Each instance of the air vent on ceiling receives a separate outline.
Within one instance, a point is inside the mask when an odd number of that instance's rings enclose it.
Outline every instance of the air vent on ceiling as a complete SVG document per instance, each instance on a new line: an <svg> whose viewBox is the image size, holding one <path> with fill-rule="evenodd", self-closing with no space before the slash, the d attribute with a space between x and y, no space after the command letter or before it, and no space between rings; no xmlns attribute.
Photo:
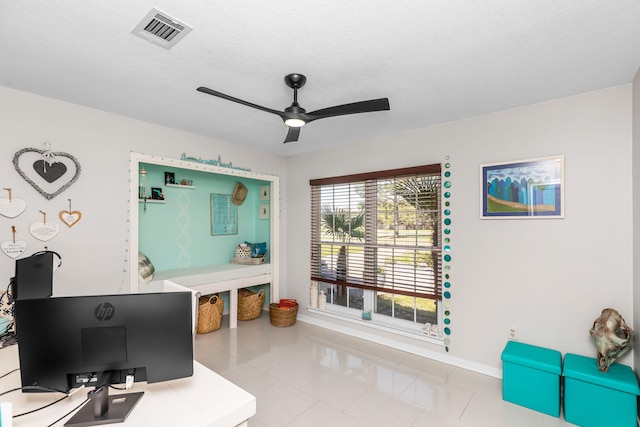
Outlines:
<svg viewBox="0 0 640 427"><path fill-rule="evenodd" d="M132 33L167 49L171 48L174 45L193 29L185 23L179 21L165 13L159 10L154 8L143 19L132 31Z"/></svg>

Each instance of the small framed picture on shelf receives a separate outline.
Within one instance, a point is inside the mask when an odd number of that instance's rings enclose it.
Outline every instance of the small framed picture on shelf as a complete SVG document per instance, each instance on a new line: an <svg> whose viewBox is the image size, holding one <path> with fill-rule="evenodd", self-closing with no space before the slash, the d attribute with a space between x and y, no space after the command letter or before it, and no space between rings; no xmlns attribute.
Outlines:
<svg viewBox="0 0 640 427"><path fill-rule="evenodd" d="M266 201L270 200L270 186L266 185L267 186L261 186L260 189L260 200L262 201Z"/></svg>
<svg viewBox="0 0 640 427"><path fill-rule="evenodd" d="M164 196L161 188L156 188L152 187L151 190L151 198L154 200L164 200Z"/></svg>
<svg viewBox="0 0 640 427"><path fill-rule="evenodd" d="M165 177L165 184L175 184L175 174L172 172L166 172L164 173Z"/></svg>

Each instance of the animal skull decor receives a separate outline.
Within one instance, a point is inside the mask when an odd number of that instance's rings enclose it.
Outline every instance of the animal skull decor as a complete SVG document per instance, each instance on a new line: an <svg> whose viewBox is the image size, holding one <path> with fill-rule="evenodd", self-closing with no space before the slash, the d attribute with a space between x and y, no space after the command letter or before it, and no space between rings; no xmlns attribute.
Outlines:
<svg viewBox="0 0 640 427"><path fill-rule="evenodd" d="M593 326L589 332L596 345L597 349L598 369L603 372L607 372L616 359L623 355L632 349L634 344L634 334L632 329L628 326L623 318L615 309L609 308L605 308L600 315L594 322Z"/></svg>

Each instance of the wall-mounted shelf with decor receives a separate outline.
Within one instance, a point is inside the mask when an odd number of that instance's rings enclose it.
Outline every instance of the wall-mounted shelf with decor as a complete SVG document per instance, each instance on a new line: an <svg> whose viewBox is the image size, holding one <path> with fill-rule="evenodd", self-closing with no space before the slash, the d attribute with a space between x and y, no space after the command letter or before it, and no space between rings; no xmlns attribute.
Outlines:
<svg viewBox="0 0 640 427"><path fill-rule="evenodd" d="M158 203L162 204L165 203L165 200L153 199L148 199L147 198L146 203ZM146 201L143 199L139 199L139 203L143 203Z"/></svg>
<svg viewBox="0 0 640 427"><path fill-rule="evenodd" d="M196 187L192 185L173 184L170 184L168 183L164 185L167 187L181 188L188 189L195 189Z"/></svg>

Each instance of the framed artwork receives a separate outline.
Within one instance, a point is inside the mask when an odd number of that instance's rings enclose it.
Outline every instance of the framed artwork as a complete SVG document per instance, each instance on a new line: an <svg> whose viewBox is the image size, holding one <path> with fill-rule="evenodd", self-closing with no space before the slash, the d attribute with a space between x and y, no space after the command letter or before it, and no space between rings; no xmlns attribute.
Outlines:
<svg viewBox="0 0 640 427"><path fill-rule="evenodd" d="M165 178L165 184L175 184L175 174L172 172L164 172Z"/></svg>
<svg viewBox="0 0 640 427"><path fill-rule="evenodd" d="M154 200L164 200L164 196L162 190L162 188L158 188L152 187L151 190L151 198Z"/></svg>
<svg viewBox="0 0 640 427"><path fill-rule="evenodd" d="M497 218L503 219L512 218L528 219L535 218L564 218L564 157L560 156L481 165L481 219Z"/></svg>
<svg viewBox="0 0 640 427"><path fill-rule="evenodd" d="M260 204L259 209L259 219L269 219L269 204Z"/></svg>
<svg viewBox="0 0 640 427"><path fill-rule="evenodd" d="M216 194L212 193L210 196L211 216L211 235L233 235L238 234L238 206L232 203L232 195Z"/></svg>
<svg viewBox="0 0 640 427"><path fill-rule="evenodd" d="M262 201L266 201L270 200L270 186L261 186L260 189L260 200Z"/></svg>

